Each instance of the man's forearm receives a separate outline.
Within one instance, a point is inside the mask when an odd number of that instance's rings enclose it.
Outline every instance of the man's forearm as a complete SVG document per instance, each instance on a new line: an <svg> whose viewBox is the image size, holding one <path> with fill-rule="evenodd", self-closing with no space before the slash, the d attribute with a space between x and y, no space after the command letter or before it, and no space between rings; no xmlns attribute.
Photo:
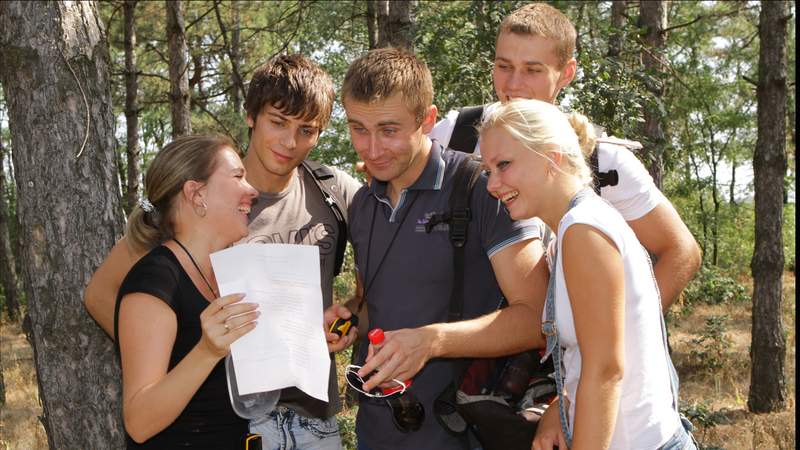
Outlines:
<svg viewBox="0 0 800 450"><path fill-rule="evenodd" d="M665 312L677 299L680 294L692 279L698 270L701 262L701 257L699 249L694 241L681 246L673 248L661 255L657 255L654 267L654 273L661 297L662 307Z"/></svg>
<svg viewBox="0 0 800 450"><path fill-rule="evenodd" d="M533 348L540 348L545 346L544 338L541 334L541 319L528 304L518 303L474 319L450 323L440 323L426 326L422 329L432 337L432 357L493 357L512 354Z"/></svg>

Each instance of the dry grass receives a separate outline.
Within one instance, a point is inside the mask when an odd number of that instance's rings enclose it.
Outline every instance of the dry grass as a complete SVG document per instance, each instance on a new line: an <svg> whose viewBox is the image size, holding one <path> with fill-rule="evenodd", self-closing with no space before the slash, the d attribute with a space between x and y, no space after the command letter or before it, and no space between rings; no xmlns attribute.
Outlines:
<svg viewBox="0 0 800 450"><path fill-rule="evenodd" d="M48 444L44 429L38 418L42 412L34 367L32 350L20 328L17 324L4 322L0 326L0 367L3 373L6 395L6 402L0 410L0 449L4 450L15 449L48 449Z"/></svg>
<svg viewBox="0 0 800 450"><path fill-rule="evenodd" d="M786 343L787 350L786 361L787 411L768 414L754 414L747 411L747 401L750 378L751 303L697 306L686 316L674 314L670 324L670 340L673 350L673 357L681 379L681 405L703 404L711 413L715 413L720 424L706 428L698 427L694 435L705 448L717 448L730 450L749 449L794 449L796 440L795 411L796 330L795 275L787 271L784 277L784 301L782 305L782 319L787 338ZM724 315L728 316L726 336L729 342L725 354L725 364L718 370L710 371L698 366L689 356L694 345L691 341L703 330L706 318L712 315Z"/></svg>
<svg viewBox="0 0 800 450"><path fill-rule="evenodd" d="M796 343L795 322L796 314L794 274L787 273L784 279L785 294L783 306L783 324L787 334L786 376L788 407L786 411L769 414L753 414L747 411L747 395L750 379L749 349L750 339L750 304L746 302L733 305L704 305L695 307L689 316L675 315L671 321L670 330L673 356L681 376L681 397L683 405L701 404L718 417L719 424L706 429L698 428L694 433L704 448L716 448L730 450L751 450L794 449L796 438L795 415L795 375ZM38 418L41 413L31 349L18 326L4 322L2 326L0 352L6 387L6 404L0 411L0 450L17 449L47 449L47 440ZM730 343L725 354L725 363L718 371L704 370L691 360L692 341L703 328L706 318L712 315L728 315L726 336ZM356 408L346 408L340 418L346 449L354 445L354 417ZM343 354L338 360L340 370L347 362L347 357Z"/></svg>

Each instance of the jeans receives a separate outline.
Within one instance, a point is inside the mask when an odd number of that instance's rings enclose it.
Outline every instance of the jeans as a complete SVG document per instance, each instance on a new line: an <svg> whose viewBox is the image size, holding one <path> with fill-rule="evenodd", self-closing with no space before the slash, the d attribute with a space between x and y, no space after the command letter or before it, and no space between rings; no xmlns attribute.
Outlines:
<svg viewBox="0 0 800 450"><path fill-rule="evenodd" d="M262 418L250 420L250 432L262 434L262 450L341 450L342 448L338 425L335 416L325 419L304 417L292 410L283 406L278 406L272 412Z"/></svg>
<svg viewBox="0 0 800 450"><path fill-rule="evenodd" d="M697 450L697 447L692 436L691 436L690 432L693 428L691 424L688 420L681 416L681 424L672 437L663 445L658 450Z"/></svg>

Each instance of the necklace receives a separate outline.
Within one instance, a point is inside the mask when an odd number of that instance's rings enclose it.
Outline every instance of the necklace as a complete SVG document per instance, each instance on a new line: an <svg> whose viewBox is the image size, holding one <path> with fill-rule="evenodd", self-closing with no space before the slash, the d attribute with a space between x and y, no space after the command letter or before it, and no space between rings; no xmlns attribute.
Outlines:
<svg viewBox="0 0 800 450"><path fill-rule="evenodd" d="M366 298L369 291L377 277L379 271L382 265L390 251L394 243L396 238L406 219L411 213L411 209L419 195L417 191L408 206L405 213L391 237L386 249L383 253L379 261L371 278L369 277L370 273L370 265L371 251L373 240L373 232L375 225L376 214L379 202L376 199L373 208L372 217L367 249L367 253L365 263L364 280L365 284L364 293L364 298ZM360 310L361 305L358 306Z"/></svg>
<svg viewBox="0 0 800 450"><path fill-rule="evenodd" d="M203 273L199 266L194 259L191 254L188 250L180 241L174 238L173 239L184 251L187 255L194 266L197 270L204 281L215 298L219 298L219 295L214 288L213 288L208 280Z"/></svg>

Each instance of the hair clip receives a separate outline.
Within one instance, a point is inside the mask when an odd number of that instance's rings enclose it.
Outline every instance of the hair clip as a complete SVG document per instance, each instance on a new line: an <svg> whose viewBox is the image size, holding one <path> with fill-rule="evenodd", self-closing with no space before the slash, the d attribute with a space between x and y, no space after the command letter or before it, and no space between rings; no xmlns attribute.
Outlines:
<svg viewBox="0 0 800 450"><path fill-rule="evenodd" d="M150 213L154 211L154 206L148 199L143 197L139 199L138 203L142 210L146 212L146 213Z"/></svg>

